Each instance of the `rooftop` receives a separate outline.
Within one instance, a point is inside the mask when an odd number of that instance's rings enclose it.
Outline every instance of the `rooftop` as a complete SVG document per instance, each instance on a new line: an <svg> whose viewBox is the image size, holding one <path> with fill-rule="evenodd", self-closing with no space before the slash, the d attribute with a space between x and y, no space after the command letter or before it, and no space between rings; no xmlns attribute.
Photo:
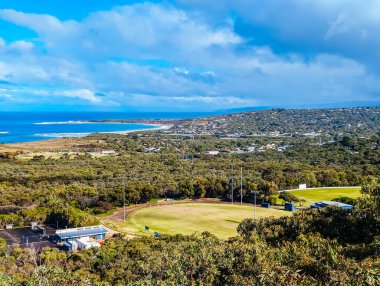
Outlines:
<svg viewBox="0 0 380 286"><path fill-rule="evenodd" d="M56 235L61 239L73 238L86 236L102 234L107 234L108 232L104 227L100 226L92 226L88 227L73 228L69 229L59 230L56 231Z"/></svg>
<svg viewBox="0 0 380 286"><path fill-rule="evenodd" d="M334 201L323 201L321 202L315 203L310 206L314 207L318 207L317 208L329 206L336 206L345 209L350 209L354 206L347 204L343 203Z"/></svg>
<svg viewBox="0 0 380 286"><path fill-rule="evenodd" d="M333 201L322 201L321 203L326 205L330 205L342 207L348 207L348 206L352 207L352 205L347 204L339 202Z"/></svg>

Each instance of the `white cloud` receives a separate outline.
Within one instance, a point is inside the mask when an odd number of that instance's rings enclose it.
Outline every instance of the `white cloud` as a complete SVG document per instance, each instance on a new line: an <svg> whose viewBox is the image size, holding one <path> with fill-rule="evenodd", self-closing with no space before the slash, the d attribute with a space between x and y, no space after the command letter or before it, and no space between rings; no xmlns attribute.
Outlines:
<svg viewBox="0 0 380 286"><path fill-rule="evenodd" d="M0 97L8 99L12 98L12 95L6 93L2 93L2 90L0 90Z"/></svg>
<svg viewBox="0 0 380 286"><path fill-rule="evenodd" d="M110 11L101 11L92 14L81 22L71 21L62 21L49 15L28 14L10 10L0 10L0 18L33 30L40 36L52 53L66 54L69 50L70 56L74 56L73 51L80 57L90 56L95 57L105 57L109 56L118 57L144 56L149 57L170 56L175 49L177 53L184 53L195 52L213 46L223 46L240 43L242 39L232 31L230 26L215 28L210 27L189 17L185 12L170 7L146 3L114 8Z"/></svg>
<svg viewBox="0 0 380 286"><path fill-rule="evenodd" d="M118 7L108 11L99 11L80 21L62 21L50 15L29 14L10 10L0 10L0 18L33 30L38 34L38 44L26 41L18 41L7 44L0 39L0 80L12 82L13 91L3 92L19 100L25 99L43 102L57 102L68 105L80 102L91 105L104 106L126 105L141 109L198 109L207 110L231 108L252 105L281 105L303 103L318 103L369 100L376 100L380 85L377 80L378 75L372 71L359 59L335 52L321 51L310 57L294 52L278 55L268 46L256 46L235 32L232 20L227 16L217 23L207 18L207 13L202 14L189 12L171 6L145 3ZM266 2L241 0L231 3L222 1L212 7L221 13L233 8L249 23L264 25L272 28L289 41L309 41L313 43L316 34L319 42L328 41L356 32L363 38L372 39L373 28L378 22L368 14L369 20L362 16L354 17L355 9L344 9L344 1L287 1L286 4L270 0ZM307 2L314 10L306 13ZM310 18L303 27L306 14ZM203 0L201 5L212 5Z"/></svg>
<svg viewBox="0 0 380 286"><path fill-rule="evenodd" d="M22 55L33 52L33 50L35 47L36 46L32 43L27 41L15 41L10 44L8 48L10 52L16 52L22 54Z"/></svg>
<svg viewBox="0 0 380 286"><path fill-rule="evenodd" d="M96 95L93 91L85 89L68 90L62 89L57 89L53 90L49 89L40 89L24 87L17 87L9 88L5 87L0 89L0 97L6 98L14 100L21 101L26 97L29 97L28 102L34 101L35 102L39 102L42 98L46 98L52 101L57 101L57 98L65 98L78 99L93 104L98 104L103 103L102 98Z"/></svg>
<svg viewBox="0 0 380 286"><path fill-rule="evenodd" d="M94 92L86 89L81 89L77 90L72 90L64 91L56 93L57 94L61 94L64 96L68 97L77 98L81 99L86 100L92 103L98 103L102 102L101 98L97 97Z"/></svg>
<svg viewBox="0 0 380 286"><path fill-rule="evenodd" d="M254 41L259 40L264 30L264 39L270 39L273 45L292 50L317 53L321 52L337 54L355 59L379 71L378 67L380 63L380 38L378 34L380 27L380 2L376 0L361 1L353 0L286 0L282 1L274 0L243 0L235 1L221 0L215 5L215 1L207 0L200 1L179 0L175 1L185 7L194 9L199 13L210 15L208 19L213 23L218 23L233 10L245 28L244 34ZM247 26L252 30L247 34Z"/></svg>
<svg viewBox="0 0 380 286"><path fill-rule="evenodd" d="M347 22L349 21L346 15L344 14L339 14L337 18L331 24L327 32L326 33L326 37L327 39L336 35L348 32L350 29L350 28Z"/></svg>

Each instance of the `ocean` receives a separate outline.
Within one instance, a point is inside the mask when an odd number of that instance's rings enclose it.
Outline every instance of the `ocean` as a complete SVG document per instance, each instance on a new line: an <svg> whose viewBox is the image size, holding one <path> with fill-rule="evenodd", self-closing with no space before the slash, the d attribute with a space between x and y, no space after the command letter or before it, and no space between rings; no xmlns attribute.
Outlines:
<svg viewBox="0 0 380 286"><path fill-rule="evenodd" d="M92 133L103 132L118 132L140 130L148 130L156 127L155 126L143 124L103 123L93 123L87 122L93 120L142 119L177 119L192 118L213 115L217 113L184 112L182 113L146 113L97 112L0 112L0 143L16 143L36 141L64 137L81 137Z"/></svg>

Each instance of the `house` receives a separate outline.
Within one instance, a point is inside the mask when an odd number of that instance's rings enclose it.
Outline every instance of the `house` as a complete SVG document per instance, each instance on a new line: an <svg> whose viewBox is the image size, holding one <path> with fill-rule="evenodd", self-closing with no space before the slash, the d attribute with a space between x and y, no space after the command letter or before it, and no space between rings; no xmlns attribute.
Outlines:
<svg viewBox="0 0 380 286"><path fill-rule="evenodd" d="M206 151L202 154L209 155L218 155L219 153L219 151Z"/></svg>
<svg viewBox="0 0 380 286"><path fill-rule="evenodd" d="M116 151L114 150L105 150L101 151L101 154L108 155L115 155L116 153Z"/></svg>
<svg viewBox="0 0 380 286"><path fill-rule="evenodd" d="M260 149L259 147L257 151L260 152L264 152L268 150L272 150L276 149L276 145L272 143L273 144L268 144L264 146L261 146Z"/></svg>
<svg viewBox="0 0 380 286"><path fill-rule="evenodd" d="M159 152L160 150L160 148L150 147L149 148L145 148L146 151L151 153L154 152Z"/></svg>
<svg viewBox="0 0 380 286"><path fill-rule="evenodd" d="M307 132L309 133L304 133L303 136L308 137L312 137L321 136L321 133L317 132Z"/></svg>
<svg viewBox="0 0 380 286"><path fill-rule="evenodd" d="M231 154L242 154L246 153L242 150L237 148L238 149L228 152Z"/></svg>
<svg viewBox="0 0 380 286"><path fill-rule="evenodd" d="M57 230L55 236L58 242L57 244L61 246L64 250L69 251L74 251L78 249L88 249L94 247L100 247L103 243L105 239L108 232L103 226L91 226L89 227L71 228L69 229Z"/></svg>
<svg viewBox="0 0 380 286"><path fill-rule="evenodd" d="M335 206L339 207L343 209L351 209L354 207L351 205L334 201L323 201L321 202L311 204L311 208L316 208L318 209L329 206Z"/></svg>
<svg viewBox="0 0 380 286"><path fill-rule="evenodd" d="M290 147L292 146L290 145L283 145L281 146L280 146L276 149L280 152L282 152L286 150Z"/></svg>
<svg viewBox="0 0 380 286"><path fill-rule="evenodd" d="M275 132L270 132L269 131L268 136L272 137L276 137L280 136L280 132L278 131L273 131Z"/></svg>
<svg viewBox="0 0 380 286"><path fill-rule="evenodd" d="M103 150L101 151L85 152L85 154L93 156L104 155L115 155L116 153L116 151L112 150Z"/></svg>
<svg viewBox="0 0 380 286"><path fill-rule="evenodd" d="M256 147L254 146L248 146L243 149L245 149L247 153L254 153L256 149Z"/></svg>

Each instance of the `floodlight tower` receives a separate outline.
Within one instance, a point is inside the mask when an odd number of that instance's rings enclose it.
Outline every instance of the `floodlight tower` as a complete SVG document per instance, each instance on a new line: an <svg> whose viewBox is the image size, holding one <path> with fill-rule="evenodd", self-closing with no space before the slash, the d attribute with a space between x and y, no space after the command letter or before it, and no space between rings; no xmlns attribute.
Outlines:
<svg viewBox="0 0 380 286"><path fill-rule="evenodd" d="M240 187L240 194L241 206L243 201L242 198L243 198L242 193L242 182L243 178L242 173L243 173L243 169L241 166L241 173L240 184L241 182Z"/></svg>
<svg viewBox="0 0 380 286"><path fill-rule="evenodd" d="M234 201L234 196L233 198L234 194L233 190L234 186L234 177L233 170L234 172L233 165L231 165L231 201L232 205Z"/></svg>
<svg viewBox="0 0 380 286"><path fill-rule="evenodd" d="M126 214L125 203L126 199L125 196L126 198L125 193L125 187L126 173L124 173L123 178L123 222L125 222Z"/></svg>
<svg viewBox="0 0 380 286"><path fill-rule="evenodd" d="M254 219L256 222L256 196L260 193L256 190L253 191L254 195Z"/></svg>
<svg viewBox="0 0 380 286"><path fill-rule="evenodd" d="M254 191L254 219L256 222L256 191Z"/></svg>

